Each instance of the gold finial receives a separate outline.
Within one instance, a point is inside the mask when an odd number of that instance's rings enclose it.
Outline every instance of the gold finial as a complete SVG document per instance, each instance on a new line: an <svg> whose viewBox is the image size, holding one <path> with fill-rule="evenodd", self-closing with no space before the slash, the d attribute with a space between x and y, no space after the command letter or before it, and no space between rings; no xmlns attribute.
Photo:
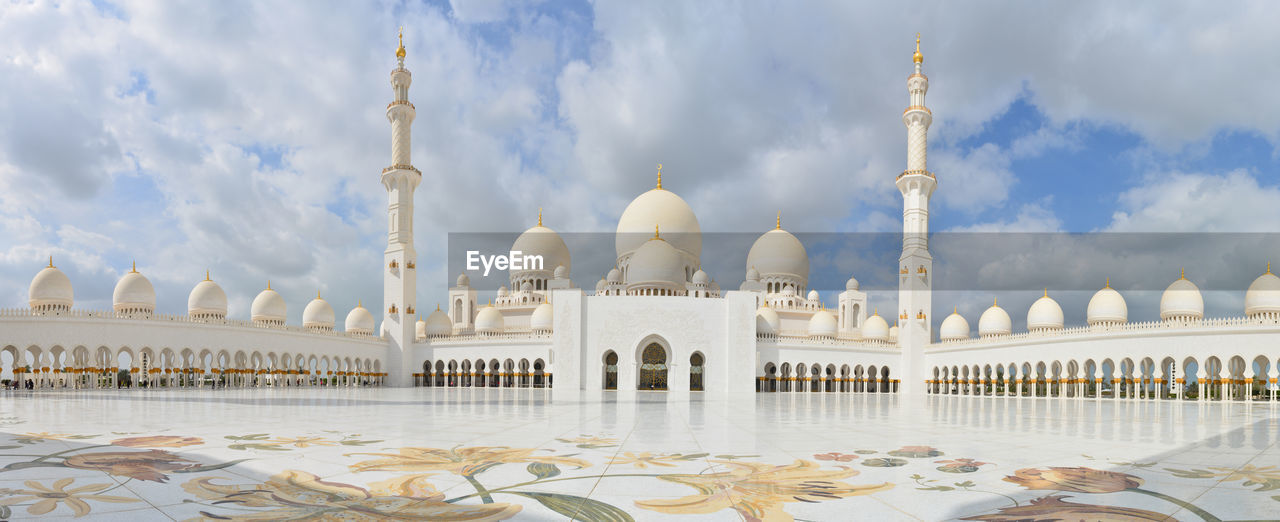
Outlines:
<svg viewBox="0 0 1280 522"><path fill-rule="evenodd" d="M436 311L441 311L441 309L439 303L437 303L437 307Z"/></svg>
<svg viewBox="0 0 1280 522"><path fill-rule="evenodd" d="M269 279L267 281L267 285L266 289L269 290L271 290L271 283Z"/></svg>
<svg viewBox="0 0 1280 522"><path fill-rule="evenodd" d="M1267 274L1271 273L1271 263L1269 262L1267 262L1266 272Z"/></svg>
<svg viewBox="0 0 1280 522"><path fill-rule="evenodd" d="M358 299L357 309L358 308L363 308L362 303L362 299Z"/></svg>
<svg viewBox="0 0 1280 522"><path fill-rule="evenodd" d="M1110 288L1109 281L1109 277L1107 277L1104 286L1104 288Z"/></svg>
<svg viewBox="0 0 1280 522"><path fill-rule="evenodd" d="M52 256L50 255L49 257L48 268L54 268L54 266L52 262Z"/></svg>
<svg viewBox="0 0 1280 522"><path fill-rule="evenodd" d="M923 56L920 51L920 33L916 33L916 46L915 51L913 55L913 63L922 63L923 59Z"/></svg>
<svg viewBox="0 0 1280 522"><path fill-rule="evenodd" d="M781 214L779 210L777 214L776 224L776 228L777 230L781 230L780 220Z"/></svg>
<svg viewBox="0 0 1280 522"><path fill-rule="evenodd" d="M998 307L998 297L994 297L993 300L993 307Z"/></svg>
<svg viewBox="0 0 1280 522"><path fill-rule="evenodd" d="M206 271L206 277L205 281L211 281L210 276L210 272L207 268Z"/></svg>
<svg viewBox="0 0 1280 522"><path fill-rule="evenodd" d="M321 296L319 288L317 291L316 298L317 299L321 299Z"/></svg>
<svg viewBox="0 0 1280 522"><path fill-rule="evenodd" d="M953 314L958 314L958 307L954 307L953 305Z"/></svg>
<svg viewBox="0 0 1280 522"><path fill-rule="evenodd" d="M662 164L659 163L657 166L657 180L656 189L661 190L663 189L662 184L662 174L661 172L662 168Z"/></svg>
<svg viewBox="0 0 1280 522"><path fill-rule="evenodd" d="M136 266L136 260L132 260L131 263L131 272L129 273L137 273Z"/></svg>
<svg viewBox="0 0 1280 522"><path fill-rule="evenodd" d="M402 62L406 55L405 49L403 45L403 28L401 25L399 33L399 45L396 54L397 58Z"/></svg>
<svg viewBox="0 0 1280 522"><path fill-rule="evenodd" d="M656 223L655 226L655 235L652 239L661 239L659 231L659 227Z"/></svg>
<svg viewBox="0 0 1280 522"><path fill-rule="evenodd" d="M1048 297L1047 292L1047 287L1044 288L1044 293L1043 297Z"/></svg>
<svg viewBox="0 0 1280 522"><path fill-rule="evenodd" d="M538 219L537 226L541 227L543 226L542 215L542 207L539 207L538 215Z"/></svg>
<svg viewBox="0 0 1280 522"><path fill-rule="evenodd" d="M876 309L873 309L873 316L878 316L878 308L874 308Z"/></svg>
<svg viewBox="0 0 1280 522"><path fill-rule="evenodd" d="M1182 268L1181 271L1180 279L1185 279L1185 268Z"/></svg>

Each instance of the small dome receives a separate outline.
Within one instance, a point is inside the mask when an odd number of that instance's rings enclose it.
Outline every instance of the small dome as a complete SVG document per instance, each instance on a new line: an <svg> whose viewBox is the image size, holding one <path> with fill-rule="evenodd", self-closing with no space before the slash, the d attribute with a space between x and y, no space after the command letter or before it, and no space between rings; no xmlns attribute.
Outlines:
<svg viewBox="0 0 1280 522"><path fill-rule="evenodd" d="M437 309L427 316L426 321L420 321L423 325L423 330L422 335L428 337L435 337L452 335L453 325L451 320L448 315L437 307Z"/></svg>
<svg viewBox="0 0 1280 522"><path fill-rule="evenodd" d="M1267 271L1252 282L1248 288L1245 297L1245 314L1251 317L1261 314L1275 314L1280 313L1280 278L1271 273L1269 263Z"/></svg>
<svg viewBox="0 0 1280 522"><path fill-rule="evenodd" d="M810 319L808 327L808 333L809 337L835 337L837 329L837 321L834 314L824 309L815 313Z"/></svg>
<svg viewBox="0 0 1280 522"><path fill-rule="evenodd" d="M762 306L757 309L756 318L756 325L757 333L777 334L780 329L780 319L778 315L773 309L766 306Z"/></svg>
<svg viewBox="0 0 1280 522"><path fill-rule="evenodd" d="M478 333L502 333L504 330L504 319L501 313L490 304L481 309L477 315L475 321L475 331Z"/></svg>
<svg viewBox="0 0 1280 522"><path fill-rule="evenodd" d="M533 286L530 282L526 281L521 284L520 289L521 293L531 293L533 290Z"/></svg>
<svg viewBox="0 0 1280 522"><path fill-rule="evenodd" d="M856 291L860 289L860 285L857 279L851 276L846 283L846 291Z"/></svg>
<svg viewBox="0 0 1280 522"><path fill-rule="evenodd" d="M227 296L218 284L210 280L207 272L205 280L199 282L190 293L188 303L188 313L190 317L202 319L224 319L227 313Z"/></svg>
<svg viewBox="0 0 1280 522"><path fill-rule="evenodd" d="M569 269L564 265L560 265L555 268L553 274L553 278L559 280L569 279Z"/></svg>
<svg viewBox="0 0 1280 522"><path fill-rule="evenodd" d="M865 340L881 342L885 342L889 340L889 327L886 321L876 313L867 318L862 327L862 336Z"/></svg>
<svg viewBox="0 0 1280 522"><path fill-rule="evenodd" d="M894 343L898 341L899 326L895 325L889 328L889 342Z"/></svg>
<svg viewBox="0 0 1280 522"><path fill-rule="evenodd" d="M794 286L788 284L783 287L782 295L788 297L796 295L796 290Z"/></svg>
<svg viewBox="0 0 1280 522"><path fill-rule="evenodd" d="M29 305L32 310L42 311L63 310L68 310L73 306L74 297L71 283L68 277L61 271L53 266L50 259L50 264L39 272L33 279L29 288Z"/></svg>
<svg viewBox="0 0 1280 522"><path fill-rule="evenodd" d="M465 287L469 286L470 281L469 277L464 273L460 273L456 280L456 287Z"/></svg>
<svg viewBox="0 0 1280 522"><path fill-rule="evenodd" d="M809 259L805 248L799 239L787 231L777 228L762 235L756 240L749 251L747 258L747 266L756 268L763 277L784 277L797 278L801 281L807 281L809 273Z"/></svg>
<svg viewBox="0 0 1280 522"><path fill-rule="evenodd" d="M706 272L699 268L694 274L691 280L692 283L697 284L702 284L704 285L709 283L709 277Z"/></svg>
<svg viewBox="0 0 1280 522"><path fill-rule="evenodd" d="M553 306L549 303L542 303L534 310L530 318L530 328L536 331L543 330L551 330L553 325Z"/></svg>
<svg viewBox="0 0 1280 522"><path fill-rule="evenodd" d="M542 226L539 218L539 225L529 228L518 237L511 247L512 252L521 252L521 256L537 255L542 257L542 269L549 269L560 266L571 267L571 256L567 246L559 234L549 228ZM526 266L523 270L510 270L512 274L529 271Z"/></svg>
<svg viewBox="0 0 1280 522"><path fill-rule="evenodd" d="M607 284L606 280L602 278L597 283L595 287L596 293L603 292Z"/></svg>
<svg viewBox="0 0 1280 522"><path fill-rule="evenodd" d="M611 269L608 273L606 278L608 282L612 283L621 282L621 273L617 267Z"/></svg>
<svg viewBox="0 0 1280 522"><path fill-rule="evenodd" d="M415 340L424 338L426 335L425 321L419 318L415 323Z"/></svg>
<svg viewBox="0 0 1280 522"><path fill-rule="evenodd" d="M980 315L978 328L980 337L986 337L1000 335L1011 335L1012 327L1011 319L1009 314L995 303Z"/></svg>
<svg viewBox="0 0 1280 522"><path fill-rule="evenodd" d="M1056 301L1048 296L1046 291L1044 296L1036 300L1029 309L1027 319L1027 326L1030 331L1049 330L1058 330L1063 328L1064 324L1064 315L1061 307Z"/></svg>
<svg viewBox="0 0 1280 522"><path fill-rule="evenodd" d="M1088 303L1086 316L1088 325L1127 323L1127 303L1121 294L1109 286L1109 279L1107 285L1094 294Z"/></svg>
<svg viewBox="0 0 1280 522"><path fill-rule="evenodd" d="M335 314L331 305L317 294L317 297L308 303L303 312L303 327L313 329L332 330L335 323Z"/></svg>
<svg viewBox="0 0 1280 522"><path fill-rule="evenodd" d="M678 250L665 240L655 236L635 251L631 258L628 273L628 284L675 286L683 288L686 281L685 270L685 260Z"/></svg>
<svg viewBox="0 0 1280 522"><path fill-rule="evenodd" d="M807 295L807 300L812 301L819 301L820 297L819 293L815 290L810 290Z"/></svg>
<svg viewBox="0 0 1280 522"><path fill-rule="evenodd" d="M968 339L970 334L970 328L966 319L957 312L953 311L953 313L944 319L939 329L940 339L944 341L961 340Z"/></svg>
<svg viewBox="0 0 1280 522"><path fill-rule="evenodd" d="M510 295L510 292L506 286L502 285L497 291L496 295L499 297L504 297Z"/></svg>
<svg viewBox="0 0 1280 522"><path fill-rule="evenodd" d="M113 310L119 313L150 313L154 311L156 299L154 287L148 279L135 269L127 273L118 281L113 293Z"/></svg>
<svg viewBox="0 0 1280 522"><path fill-rule="evenodd" d="M1162 320L1183 318L1198 319L1203 318L1204 305L1202 296L1197 286L1184 276L1170 284L1162 295L1160 303L1160 315Z"/></svg>
<svg viewBox="0 0 1280 522"><path fill-rule="evenodd" d="M616 229L615 244L617 257L621 258L624 254L636 251L648 242L648 238L655 226L660 228L675 248L688 253L697 258L701 253L702 241L700 227L696 216L689 205L675 193L661 188L656 188L643 193L631 202L620 217Z"/></svg>
<svg viewBox="0 0 1280 522"><path fill-rule="evenodd" d="M352 334L374 335L375 320L371 313L361 305L359 303L358 306L350 311L345 321L345 331Z"/></svg>
<svg viewBox="0 0 1280 522"><path fill-rule="evenodd" d="M748 281L759 281L761 276L758 270L753 266L746 271L745 279Z"/></svg>
<svg viewBox="0 0 1280 522"><path fill-rule="evenodd" d="M287 310L286 303L282 296L271 288L269 282L267 288L257 295L251 305L251 320L256 323L280 325L285 323Z"/></svg>

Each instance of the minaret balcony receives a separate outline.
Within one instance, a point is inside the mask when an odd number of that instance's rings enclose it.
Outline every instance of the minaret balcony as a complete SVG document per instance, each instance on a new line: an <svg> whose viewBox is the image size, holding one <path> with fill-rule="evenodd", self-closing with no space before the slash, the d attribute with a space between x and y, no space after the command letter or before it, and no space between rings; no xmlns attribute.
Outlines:
<svg viewBox="0 0 1280 522"><path fill-rule="evenodd" d="M394 106L399 105L406 105L410 108L417 109L412 103L407 100L397 100L393 101L387 105L387 110Z"/></svg>
<svg viewBox="0 0 1280 522"><path fill-rule="evenodd" d="M932 172L925 170L906 170L900 174L897 178L899 180L909 176L925 176L936 181L936 178Z"/></svg>
<svg viewBox="0 0 1280 522"><path fill-rule="evenodd" d="M931 115L931 111L925 106L921 105L912 105L903 110L904 115L909 112L914 111L922 111L930 115Z"/></svg>
<svg viewBox="0 0 1280 522"><path fill-rule="evenodd" d="M417 169L411 165L407 165L397 164L382 169L382 173L385 174L392 171L399 170L403 170L410 171L417 174L421 177L421 172Z"/></svg>

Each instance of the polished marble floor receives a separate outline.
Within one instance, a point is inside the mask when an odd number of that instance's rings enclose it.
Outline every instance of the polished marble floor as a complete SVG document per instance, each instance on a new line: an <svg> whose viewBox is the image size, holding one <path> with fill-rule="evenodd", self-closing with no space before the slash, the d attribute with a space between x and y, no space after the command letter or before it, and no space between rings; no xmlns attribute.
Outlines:
<svg viewBox="0 0 1280 522"><path fill-rule="evenodd" d="M102 520L279 519L592 520L1031 520L1280 520L1280 406L1273 403L1198 403L948 397L904 397L849 394L761 394L731 399L663 392L584 394L578 401L552 400L545 390L417 389L334 389L0 392L0 519L76 517Z"/></svg>

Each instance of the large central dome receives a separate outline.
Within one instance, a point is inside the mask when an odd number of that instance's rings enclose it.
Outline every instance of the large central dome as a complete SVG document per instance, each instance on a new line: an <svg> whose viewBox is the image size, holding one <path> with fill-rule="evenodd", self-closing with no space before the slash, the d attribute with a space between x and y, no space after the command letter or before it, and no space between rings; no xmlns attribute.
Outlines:
<svg viewBox="0 0 1280 522"><path fill-rule="evenodd" d="M624 255L635 251L652 237L655 225L661 230L662 238L676 248L684 251L696 257L700 257L701 249L701 233L698 221L690 206L680 197L674 193L660 188L655 188L644 193L633 200L624 211L618 223L615 240L616 254L620 258Z"/></svg>

